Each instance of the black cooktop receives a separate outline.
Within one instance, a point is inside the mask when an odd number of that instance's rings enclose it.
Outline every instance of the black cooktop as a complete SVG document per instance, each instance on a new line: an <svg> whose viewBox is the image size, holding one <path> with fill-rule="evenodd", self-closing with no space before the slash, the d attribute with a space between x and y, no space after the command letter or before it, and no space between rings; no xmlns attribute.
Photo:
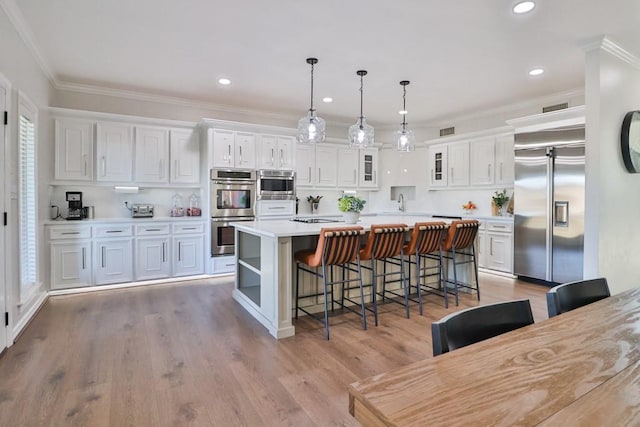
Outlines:
<svg viewBox="0 0 640 427"><path fill-rule="evenodd" d="M310 223L331 223L342 222L344 221L338 219L324 218L311 218L297 217L290 220L295 222Z"/></svg>

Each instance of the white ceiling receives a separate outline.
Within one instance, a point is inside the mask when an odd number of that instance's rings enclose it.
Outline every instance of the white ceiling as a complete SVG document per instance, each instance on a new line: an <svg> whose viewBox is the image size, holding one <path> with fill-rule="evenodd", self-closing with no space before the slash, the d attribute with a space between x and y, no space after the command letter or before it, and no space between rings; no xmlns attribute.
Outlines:
<svg viewBox="0 0 640 427"><path fill-rule="evenodd" d="M321 117L351 122L359 115L359 68L368 70L364 85L364 113L372 125L399 123L403 96L399 80L410 79L407 97L408 123L429 122L449 115L462 114L583 87L584 81L584 53L578 43L604 33L637 56L640 52L640 0L538 0L536 10L522 17L511 13L512 0L400 0L271 0L186 0L15 0L34 37L34 42L58 82L80 84L178 97L244 110L266 111L301 117L309 107L310 66L304 60L311 55L319 58L315 74L316 109ZM547 72L538 78L528 77L527 70L542 66ZM232 86L222 87L215 82L221 76L232 78ZM328 105L318 100L329 95L336 100Z"/></svg>

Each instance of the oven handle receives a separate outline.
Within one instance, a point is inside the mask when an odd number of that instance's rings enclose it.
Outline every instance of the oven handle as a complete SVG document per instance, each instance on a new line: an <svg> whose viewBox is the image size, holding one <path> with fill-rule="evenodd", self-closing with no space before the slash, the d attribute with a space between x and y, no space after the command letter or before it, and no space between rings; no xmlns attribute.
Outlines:
<svg viewBox="0 0 640 427"><path fill-rule="evenodd" d="M254 221L256 217L212 217L211 220L213 222L235 222L250 221Z"/></svg>

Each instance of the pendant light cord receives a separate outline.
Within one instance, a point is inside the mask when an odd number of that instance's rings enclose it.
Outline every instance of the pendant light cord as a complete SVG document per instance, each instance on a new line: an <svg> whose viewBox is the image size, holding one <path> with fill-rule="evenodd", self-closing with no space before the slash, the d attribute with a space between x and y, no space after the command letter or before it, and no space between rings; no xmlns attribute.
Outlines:
<svg viewBox="0 0 640 427"><path fill-rule="evenodd" d="M361 84L360 89L361 101L360 105L361 109L360 122L360 129L363 129L362 118L363 120L363 74L360 75L361 79Z"/></svg>
<svg viewBox="0 0 640 427"><path fill-rule="evenodd" d="M404 114L403 115L403 120L402 125L403 133L406 129L406 85L403 85L403 110Z"/></svg>
<svg viewBox="0 0 640 427"><path fill-rule="evenodd" d="M312 62L311 65L311 95L310 97L311 101L311 105L310 110L311 112L315 111L313 107L313 103L314 81L314 62Z"/></svg>

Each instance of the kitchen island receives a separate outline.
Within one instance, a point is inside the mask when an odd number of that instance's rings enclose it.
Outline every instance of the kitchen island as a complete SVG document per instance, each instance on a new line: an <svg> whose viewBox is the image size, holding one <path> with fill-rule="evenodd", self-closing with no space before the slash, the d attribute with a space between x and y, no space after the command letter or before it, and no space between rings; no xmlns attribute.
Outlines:
<svg viewBox="0 0 640 427"><path fill-rule="evenodd" d="M296 331L292 323L293 311L293 294L295 271L293 255L297 250L315 247L317 238L322 228L351 226L337 218L332 218L341 222L304 223L287 220L268 220L231 223L235 228L236 254L236 277L233 298L239 303L267 329L277 339L293 336ZM362 226L367 232L375 224L405 223L411 228L417 222L444 220L426 215L421 216L405 215L391 215L389 216L362 216L356 225ZM304 286L318 286L316 281Z"/></svg>

